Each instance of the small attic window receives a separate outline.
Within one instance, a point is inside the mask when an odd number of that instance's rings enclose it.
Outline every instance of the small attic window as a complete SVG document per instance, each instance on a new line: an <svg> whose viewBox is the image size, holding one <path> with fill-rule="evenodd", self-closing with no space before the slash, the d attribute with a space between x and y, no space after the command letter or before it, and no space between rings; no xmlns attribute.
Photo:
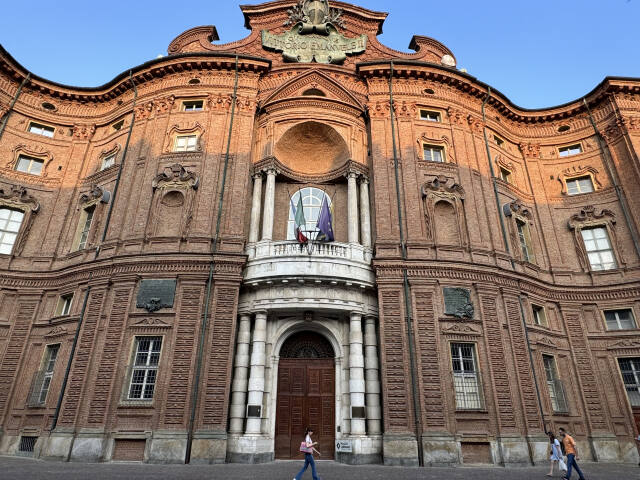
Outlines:
<svg viewBox="0 0 640 480"><path fill-rule="evenodd" d="M196 78L193 78L188 81L188 84L192 85L196 85L201 83L200 79Z"/></svg>
<svg viewBox="0 0 640 480"><path fill-rule="evenodd" d="M427 94L431 95L435 94L435 91L432 89L428 88L424 90L424 93Z"/></svg>
<svg viewBox="0 0 640 480"><path fill-rule="evenodd" d="M570 130L570 126L568 125L563 125L559 127L557 131L561 133Z"/></svg>
<svg viewBox="0 0 640 480"><path fill-rule="evenodd" d="M317 96L326 97L326 94L321 90L316 88L312 88L307 90L306 90L301 94L304 96Z"/></svg>
<svg viewBox="0 0 640 480"><path fill-rule="evenodd" d="M56 106L48 102L43 102L41 105L43 109L49 110L51 111L56 110Z"/></svg>

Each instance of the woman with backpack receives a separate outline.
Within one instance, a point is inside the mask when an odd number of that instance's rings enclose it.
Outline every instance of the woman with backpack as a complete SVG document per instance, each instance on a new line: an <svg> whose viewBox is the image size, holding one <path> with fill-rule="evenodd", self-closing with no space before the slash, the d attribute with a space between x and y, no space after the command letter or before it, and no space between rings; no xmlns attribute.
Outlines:
<svg viewBox="0 0 640 480"><path fill-rule="evenodd" d="M305 462L303 467L299 473L295 476L293 480L300 480L307 469L311 464L313 480L319 480L316 470L315 463L313 456L314 451L320 455L320 453L313 447L318 444L312 440L313 431L311 427L307 427L305 434L305 440L301 443L300 450L302 452L305 454Z"/></svg>

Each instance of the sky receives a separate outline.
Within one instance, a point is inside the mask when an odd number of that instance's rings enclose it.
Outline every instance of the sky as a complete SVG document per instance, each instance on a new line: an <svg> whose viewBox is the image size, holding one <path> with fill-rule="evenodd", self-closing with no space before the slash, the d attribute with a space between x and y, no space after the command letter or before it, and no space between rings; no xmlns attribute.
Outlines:
<svg viewBox="0 0 640 480"><path fill-rule="evenodd" d="M577 99L589 92L607 76L640 77L640 0L486 0L482 2L467 0L350 0L356 4L373 10L389 12L380 41L392 48L406 52L411 38L415 34L433 37L449 47L457 58L459 67L501 92L517 105L527 108L550 107ZM37 75L63 84L88 87L102 85L124 71L164 54L171 40L187 29L202 25L216 25L223 44L243 38L248 34L239 5L260 1L210 0L131 0L127 2L106 2L71 0L58 1L44 0L19 1L4 0L0 17L0 43L18 62Z"/></svg>

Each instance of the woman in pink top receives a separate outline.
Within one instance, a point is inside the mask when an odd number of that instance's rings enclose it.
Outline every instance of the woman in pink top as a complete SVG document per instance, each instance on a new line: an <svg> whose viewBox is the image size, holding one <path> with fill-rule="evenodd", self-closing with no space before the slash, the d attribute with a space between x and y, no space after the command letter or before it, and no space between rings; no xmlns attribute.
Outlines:
<svg viewBox="0 0 640 480"><path fill-rule="evenodd" d="M305 454L305 462L303 467L299 473L294 477L294 480L300 480L307 469L311 464L313 480L320 480L317 474L313 454L314 450L319 455L321 454L313 447L318 443L312 441L313 430L308 426L305 433L305 440L301 445L301 449Z"/></svg>

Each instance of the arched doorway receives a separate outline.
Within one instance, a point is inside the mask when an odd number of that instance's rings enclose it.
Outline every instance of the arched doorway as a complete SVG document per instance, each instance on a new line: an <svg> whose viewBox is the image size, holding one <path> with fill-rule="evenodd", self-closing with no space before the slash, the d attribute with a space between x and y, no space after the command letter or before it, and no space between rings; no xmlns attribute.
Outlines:
<svg viewBox="0 0 640 480"><path fill-rule="evenodd" d="M335 433L335 370L334 351L328 340L318 333L305 331L294 334L285 341L281 348L278 372L275 448L276 459L294 459L300 456L299 449L306 427L311 426L314 430L314 440L319 443L317 448L322 454L322 459L332 459L334 455Z"/></svg>

